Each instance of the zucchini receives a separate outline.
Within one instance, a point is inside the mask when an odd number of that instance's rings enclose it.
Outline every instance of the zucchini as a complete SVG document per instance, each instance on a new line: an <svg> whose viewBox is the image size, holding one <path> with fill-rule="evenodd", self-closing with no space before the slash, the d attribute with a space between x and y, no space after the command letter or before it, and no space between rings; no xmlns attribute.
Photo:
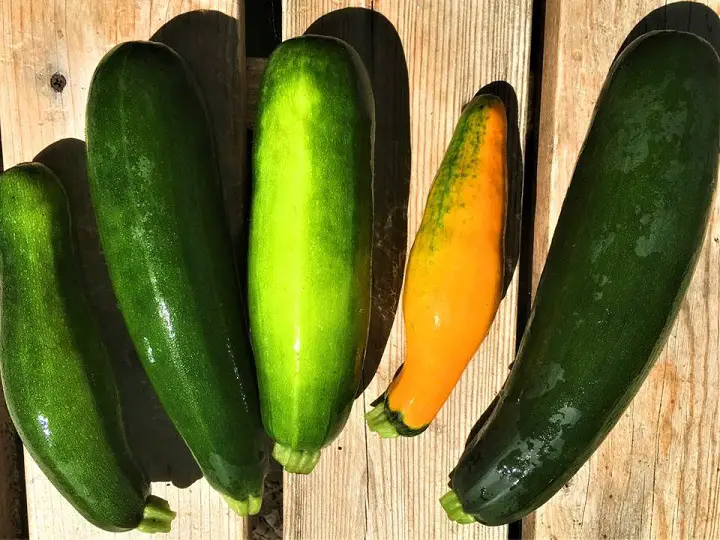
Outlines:
<svg viewBox="0 0 720 540"><path fill-rule="evenodd" d="M105 530L115 532L137 529L147 532L169 532L174 514L165 501L151 495L149 481L130 453L123 428L118 393L109 358L87 303L74 256L67 199L57 177L42 164L20 164L0 175L0 373L5 397L12 420L27 450L50 481L86 520Z"/></svg>
<svg viewBox="0 0 720 540"><path fill-rule="evenodd" d="M230 506L241 515L257 513L261 503L267 458L243 302L234 264L230 237L224 218L220 182L209 123L200 96L182 59L166 45L147 42L130 42L119 45L105 56L92 78L87 113L88 173L101 241L118 304L143 365L167 413L192 452L209 484L223 495Z"/></svg>
<svg viewBox="0 0 720 540"><path fill-rule="evenodd" d="M383 437L414 436L423 432L442 408L473 355L484 339L494 319L502 297L504 228L507 202L506 111L501 99L491 95L478 95L464 109L430 192L420 228L414 241L408 262L403 297L403 310L406 332L406 359L400 371L374 408L366 414L368 427Z"/></svg>
<svg viewBox="0 0 720 540"><path fill-rule="evenodd" d="M368 334L371 279L372 200L374 105L369 79L357 53L349 45L332 37L307 36L283 42L270 57L261 87L253 158L254 174L249 245L249 307L252 341L256 356L263 422L268 433L276 442L273 454L288 472L310 473L319 458L321 448L335 438L346 422L359 384Z"/></svg>
<svg viewBox="0 0 720 540"><path fill-rule="evenodd" d="M567 192L531 312L514 365L494 411L467 446L451 477L452 491L441 500L451 519L497 525L520 519L547 501L589 458L621 416L662 349L689 282L701 248L716 185L720 126L720 60L711 45L695 35L673 31L658 31L637 39L618 57L597 102L594 117Z"/></svg>

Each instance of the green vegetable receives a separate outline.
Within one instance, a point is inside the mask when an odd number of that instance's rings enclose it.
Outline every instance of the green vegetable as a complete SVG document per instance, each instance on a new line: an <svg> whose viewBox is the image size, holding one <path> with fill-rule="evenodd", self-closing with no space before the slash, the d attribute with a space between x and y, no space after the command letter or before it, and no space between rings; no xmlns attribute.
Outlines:
<svg viewBox="0 0 720 540"><path fill-rule="evenodd" d="M369 79L357 53L347 43L328 37L308 36L287 41L271 55L261 88L254 155L254 191L252 200L249 260L249 303L251 332L257 363L263 419L266 430L276 442L273 454L288 472L310 473L319 458L321 448L337 436L347 420L360 379L368 332L370 298L374 105Z"/></svg>
<svg viewBox="0 0 720 540"><path fill-rule="evenodd" d="M243 303L232 256L231 244L222 207L220 186L211 132L202 101L181 58L167 46L146 41L121 44L104 57L92 80L87 111L88 166L91 189L102 244L116 296L133 341L158 396L197 461L208 482L223 495L232 508L241 515L256 513L260 507L267 459Z"/></svg>
<svg viewBox="0 0 720 540"><path fill-rule="evenodd" d="M701 247L716 184L720 126L720 61L709 43L691 34L663 30L638 39L618 57L596 106L595 115L569 187L516 361L495 410L469 443L450 479L453 491L441 500L451 519L498 525L522 518L547 501L581 467L613 427L637 391L664 344L692 274Z"/></svg>
<svg viewBox="0 0 720 540"><path fill-rule="evenodd" d="M88 521L107 531L119 532L137 528L146 532L169 532L174 514L164 500L149 495L149 482L134 460L128 448L122 423L118 395L109 359L87 304L74 257L67 200L59 181L49 169L39 164L22 164L0 175L0 365L4 394L13 421L29 453L57 489Z"/></svg>

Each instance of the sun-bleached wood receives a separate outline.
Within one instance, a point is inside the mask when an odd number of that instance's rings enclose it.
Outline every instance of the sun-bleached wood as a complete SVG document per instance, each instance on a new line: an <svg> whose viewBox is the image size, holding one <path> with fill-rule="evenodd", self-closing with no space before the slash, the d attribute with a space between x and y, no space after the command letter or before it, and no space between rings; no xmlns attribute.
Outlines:
<svg viewBox="0 0 720 540"><path fill-rule="evenodd" d="M720 304L720 198L716 197L711 222L697 269L666 346L645 383L617 426L589 461L553 499L523 524L523 536L554 539L683 538L720 538ZM699 3L666 4L656 1L623 2L616 0L597 2L564 2L553 0L547 3L542 93L533 276L537 284L564 197L599 92L616 53L636 24L653 12L641 27L643 31L665 27L713 33L715 46L720 39L716 15L720 10L720 1L708 2L709 10Z"/></svg>
<svg viewBox="0 0 720 540"><path fill-rule="evenodd" d="M362 412L370 410L370 403L386 388L404 357L403 321L399 309L376 376L354 406L353 413L341 438L326 449L316 472L308 478L285 475L285 535L289 538L373 538L380 539L507 538L507 528L461 527L448 521L437 499L447 491L447 476L460 454L470 428L500 388L514 354L517 293L517 280L513 280L488 338L477 353L443 411L425 433L413 439L382 440L364 427ZM385 92L401 93L400 97L376 94L376 101L389 100L408 109L391 111L379 103L377 142L388 128L384 114L409 115L408 150L412 147L407 221L407 246L408 250L421 219L428 191L464 104L484 85L503 80L512 86L519 102L520 140L524 140L528 88L531 11L531 1L504 2L453 0L443 2L391 0L361 1L287 0L284 4L283 33L286 38L304 33L310 27L323 31L331 24L312 25L321 17L331 11L349 7L372 9L380 16L365 17L357 12L336 18L337 27L330 35L349 36L361 49L375 87ZM378 72L395 64L383 56L392 46L392 31L398 35L407 68L407 81L400 75ZM376 202L385 195L378 191L378 157L376 153ZM389 126L402 138L402 125ZM395 138L386 144L401 146L404 141Z"/></svg>
<svg viewBox="0 0 720 540"><path fill-rule="evenodd" d="M365 433L362 400L355 401L348 423L340 436L323 450L317 466L310 476L284 474L284 524L283 538L294 539L332 540L341 538L347 540L365 538L367 506L367 470ZM348 2L305 0L283 0L283 40L303 34L318 18L335 9L346 7L369 7L370 2L352 1Z"/></svg>
<svg viewBox="0 0 720 540"><path fill-rule="evenodd" d="M395 26L402 40L408 65L409 82L412 161L408 221L409 246L419 226L427 195L462 108L480 88L497 80L509 83L517 96L520 125L508 127L520 131L520 141L524 140L528 86L531 19L531 1L496 2L483 0L435 2L409 2L395 0L375 3L375 7ZM461 453L469 430L500 388L515 351L516 329L517 283L513 280L489 334L470 364L447 404L424 434L412 439L381 440L374 434L368 433L369 501L368 538L419 538L507 538L506 527L459 526L448 521L437 499L447 491L448 475ZM376 379L367 391L366 406L386 388L404 358L404 329L399 316Z"/></svg>
<svg viewBox="0 0 720 540"><path fill-rule="evenodd" d="M120 0L112 2L77 0L3 0L0 5L0 124L5 168L32 159L52 142L67 138L84 139L85 105L91 76L101 57L119 42L137 39L148 40L169 21L172 21L156 38L174 46L195 69L201 87L205 92L218 143L219 158L231 226L236 234L241 226L235 195L243 181L245 137L245 102L244 77L234 76L245 71L243 9L235 0ZM178 513L172 534L164 538L242 538L246 536L246 521L234 515L205 481L200 480L184 491L162 481L153 484L153 492L166 499ZM30 537L35 539L112 538L86 523L58 493L30 459L26 457L26 476ZM13 465L7 443L0 444L0 509L0 537L4 537L5 503L7 499L5 469ZM50 79L56 72L65 78L66 85L60 93L51 88ZM10 427L7 419L0 414L0 436ZM174 19L180 14L201 9L213 11L193 14L181 19ZM129 533L123 538L146 538L142 533Z"/></svg>

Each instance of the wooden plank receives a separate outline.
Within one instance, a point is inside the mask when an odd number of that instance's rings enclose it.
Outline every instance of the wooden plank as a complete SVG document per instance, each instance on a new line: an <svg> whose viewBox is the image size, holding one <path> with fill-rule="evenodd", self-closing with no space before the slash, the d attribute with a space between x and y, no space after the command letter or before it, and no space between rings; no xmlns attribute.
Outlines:
<svg viewBox="0 0 720 540"><path fill-rule="evenodd" d="M408 219L408 246L419 226L428 192L463 106L482 87L496 81L505 81L513 90L504 91L510 114L510 141L516 145L524 139L528 86L528 74L532 2L528 1L497 2L482 0L458 0L442 2L406 2L402 0L375 2L375 7L395 26L404 46L409 76L412 164ZM368 538L418 539L431 538L507 538L506 527L459 526L449 521L436 500L447 491L448 474L459 457L469 430L500 388L514 355L517 296L517 280L515 275L489 335L473 359L447 404L427 431L417 438L386 441L368 433L369 497ZM404 331L400 316L376 378L367 393L366 406L387 387L404 358ZM511 177L523 172L511 162Z"/></svg>
<svg viewBox="0 0 720 540"><path fill-rule="evenodd" d="M0 3L0 81L0 121L5 167L30 160L42 152L41 159L55 169L67 187L73 208L83 270L91 287L91 298L114 360L118 365L130 445L153 477L153 493L166 498L178 513L171 538L233 538L246 536L246 521L235 516L216 493L203 480L182 491L172 485L171 480L185 487L200 476L185 446L170 425L141 371L115 305L97 240L84 176L84 128L85 104L91 76L100 58L117 42L154 37L175 47L193 67L207 101L218 144L218 153L231 227L236 236L241 229L245 136L245 104L244 77L237 76L245 70L243 17L235 0L119 0L115 2L86 2L82 0L7 0ZM30 538L111 538L86 523L55 490L29 458L26 467ZM143 537L132 532L127 538Z"/></svg>
<svg viewBox="0 0 720 540"><path fill-rule="evenodd" d="M284 487L284 538L297 539L329 540L340 539L347 540L365 538L365 527L367 491L365 437L362 401L357 399L344 431L332 444L325 448L314 472L308 476L285 474ZM338 2L334 0L285 0L283 4L283 40L303 34L317 20L334 9L350 6L357 7L369 7L370 1L364 3L359 0ZM365 21L355 27L346 29L356 35L355 43L370 43L370 26Z"/></svg>
<svg viewBox="0 0 720 540"><path fill-rule="evenodd" d="M711 224L695 276L663 353L634 401L601 447L560 493L523 524L524 536L546 538L720 538L720 277L720 198L716 198ZM615 55L628 35L664 27L691 30L704 36L718 48L720 32L716 13L720 12L720 1L710 0L709 8L699 3L666 4L653 0L638 1L566 2L555 0L547 3L534 252L534 279L537 283L566 190L591 117L593 106Z"/></svg>
<svg viewBox="0 0 720 540"><path fill-rule="evenodd" d="M336 2L287 0L284 4L283 31L286 38L308 31L340 37L353 44L363 58L372 79L377 108L373 305L365 394L357 400L344 434L326 450L315 473L308 478L285 476L285 533L288 538L377 538L381 539L506 538L507 528L460 527L447 520L437 500L446 490L447 478L461 451L470 428L500 387L514 354L517 293L517 282L514 278L490 335L474 359L447 406L430 429L418 438L387 441L367 432L361 419L373 399L385 389L403 359L404 338L401 318L396 314L406 253L420 222L427 193L464 103L483 86L494 81L507 81L515 91L504 90L509 101L517 94L513 137L516 147L525 128L527 96L531 1L516 1L502 4L489 1L406 2L401 0ZM378 374L369 382L379 362Z"/></svg>

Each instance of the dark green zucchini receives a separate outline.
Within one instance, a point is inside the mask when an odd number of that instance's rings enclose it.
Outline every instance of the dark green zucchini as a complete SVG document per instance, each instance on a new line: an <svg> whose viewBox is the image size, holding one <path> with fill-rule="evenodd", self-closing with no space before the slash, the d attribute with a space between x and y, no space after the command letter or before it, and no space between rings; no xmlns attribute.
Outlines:
<svg viewBox="0 0 720 540"><path fill-rule="evenodd" d="M212 134L201 98L182 59L167 46L146 41L121 44L106 55L96 70L91 84L87 113L88 169L101 241L119 306L143 365L161 401L197 461L208 482L223 495L233 509L242 515L256 513L260 508L267 458L243 299L237 279L228 229L225 220Z"/></svg>
<svg viewBox="0 0 720 540"><path fill-rule="evenodd" d="M716 185L720 127L720 60L710 45L696 35L662 30L637 39L618 57L597 102L594 118L580 155L560 215L529 320L512 371L489 419L469 442L451 477L452 491L441 500L452 520L499 525L520 519L547 501L585 462L611 430L635 394L663 346L689 282L702 244Z"/></svg>
<svg viewBox="0 0 720 540"><path fill-rule="evenodd" d="M67 199L59 181L49 169L39 164L22 164L0 175L0 370L5 397L11 417L26 448L43 472L60 492L88 521L105 530L115 532L137 529L147 532L169 532L174 514L164 500L151 496L148 480L131 455L125 437L116 385L109 359L94 320L89 310L74 256Z"/></svg>

